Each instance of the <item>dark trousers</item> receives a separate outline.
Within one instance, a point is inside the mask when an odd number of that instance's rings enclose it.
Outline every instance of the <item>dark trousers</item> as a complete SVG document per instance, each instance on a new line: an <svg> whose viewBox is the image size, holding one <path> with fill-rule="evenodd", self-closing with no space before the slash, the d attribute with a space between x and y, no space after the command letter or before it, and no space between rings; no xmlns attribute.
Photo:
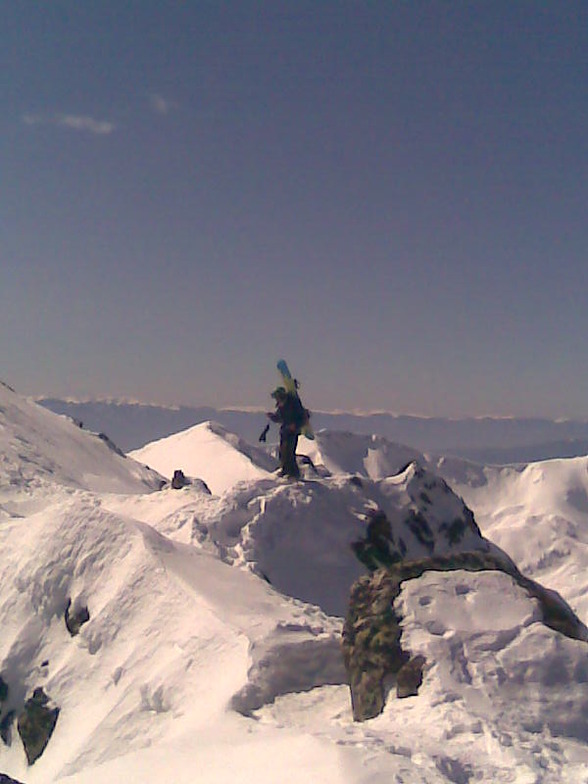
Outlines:
<svg viewBox="0 0 588 784"><path fill-rule="evenodd" d="M298 477L300 474L296 459L296 451L299 434L295 431L293 432L284 425L280 427L280 443L279 452L280 464L282 473L289 476Z"/></svg>

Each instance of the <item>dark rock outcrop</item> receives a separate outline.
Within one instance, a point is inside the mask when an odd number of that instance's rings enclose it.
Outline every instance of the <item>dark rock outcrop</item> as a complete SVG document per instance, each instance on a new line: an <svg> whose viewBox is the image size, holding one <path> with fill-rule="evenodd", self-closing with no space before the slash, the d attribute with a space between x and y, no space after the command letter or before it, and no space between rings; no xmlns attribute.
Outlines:
<svg viewBox="0 0 588 784"><path fill-rule="evenodd" d="M398 618L394 611L394 600L400 592L400 584L388 569L380 569L369 576L365 576L356 581L351 590L349 609L344 625L342 642L344 663L347 671L350 686L353 717L357 722L373 718L381 713L385 704L386 680L397 673L409 660L409 654L402 650L400 643L401 631Z"/></svg>
<svg viewBox="0 0 588 784"><path fill-rule="evenodd" d="M189 486L194 490L204 493L207 495L212 495L212 493L205 481L199 478L186 476L181 469L175 469L172 479L170 483L165 483L165 485L174 489L178 490L183 488Z"/></svg>
<svg viewBox="0 0 588 784"><path fill-rule="evenodd" d="M23 784L23 783L6 775L7 774L0 773L0 784Z"/></svg>
<svg viewBox="0 0 588 784"><path fill-rule="evenodd" d="M6 701L8 694L9 689L7 684L3 678L0 674L0 703Z"/></svg>
<svg viewBox="0 0 588 784"><path fill-rule="evenodd" d="M6 745L10 745L11 739L11 730L15 715L14 710L9 710L5 713L3 703L7 701L9 694L9 686L0 674L0 737Z"/></svg>
<svg viewBox="0 0 588 784"><path fill-rule="evenodd" d="M411 659L401 667L397 674L396 682L397 684L397 698L404 698L417 695L423 679L423 669L427 659L421 655L417 655Z"/></svg>
<svg viewBox="0 0 588 784"><path fill-rule="evenodd" d="M14 710L9 710L2 718L0 722L0 737L4 743L6 745L10 746L12 741L12 729L16 715Z"/></svg>
<svg viewBox="0 0 588 784"><path fill-rule="evenodd" d="M102 432L98 432L97 436L100 440L104 442L109 449L114 452L121 457L126 459L127 455L109 438L109 436Z"/></svg>
<svg viewBox="0 0 588 784"><path fill-rule="evenodd" d="M36 688L31 698L26 701L23 711L20 715L17 723L18 731L24 746L28 764L32 765L43 753L54 730L60 711L58 707L51 705L49 698L41 688Z"/></svg>
<svg viewBox="0 0 588 784"><path fill-rule="evenodd" d="M171 484L172 489L181 489L189 484L182 470L180 469L175 469Z"/></svg>
<svg viewBox="0 0 588 784"><path fill-rule="evenodd" d="M412 658L401 646L400 618L395 614L394 603L404 581L417 578L427 571L500 571L506 573L532 597L538 601L543 623L550 628L573 639L588 642L588 629L559 595L524 576L507 556L496 552L464 552L410 561L396 562L358 579L352 587L349 608L343 631L343 656L349 679L354 720L360 721L375 717L383 710L389 681L396 680L398 697L416 694L421 683L424 663L421 656Z"/></svg>
<svg viewBox="0 0 588 784"><path fill-rule="evenodd" d="M367 526L365 536L350 545L357 558L372 572L379 568L390 566L402 559L402 547L395 548L392 536L392 526L383 511L377 510L372 514Z"/></svg>
<svg viewBox="0 0 588 784"><path fill-rule="evenodd" d="M443 479L415 462L411 462L403 471L378 483L378 506L369 514L364 536L351 545L356 555L370 571L402 560L448 555L457 551L489 551L493 546L483 537L471 511L451 489Z"/></svg>
<svg viewBox="0 0 588 784"><path fill-rule="evenodd" d="M72 609L71 597L67 603L64 619L65 619L65 624L71 636L75 636L79 633L81 626L88 622L90 619L90 615L87 606L83 605Z"/></svg>

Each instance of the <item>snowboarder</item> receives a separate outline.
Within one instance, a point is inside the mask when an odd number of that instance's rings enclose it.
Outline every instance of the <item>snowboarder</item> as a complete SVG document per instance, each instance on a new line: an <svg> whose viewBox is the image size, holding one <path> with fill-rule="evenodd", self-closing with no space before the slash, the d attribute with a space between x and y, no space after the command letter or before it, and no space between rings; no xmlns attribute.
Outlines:
<svg viewBox="0 0 588 784"><path fill-rule="evenodd" d="M280 423L280 444L279 448L280 470L280 475L298 478L300 474L296 459L296 449L299 436L303 427L308 420L309 412L304 408L296 391L289 392L281 385L270 394L275 400L276 412L268 412L267 416L274 422Z"/></svg>

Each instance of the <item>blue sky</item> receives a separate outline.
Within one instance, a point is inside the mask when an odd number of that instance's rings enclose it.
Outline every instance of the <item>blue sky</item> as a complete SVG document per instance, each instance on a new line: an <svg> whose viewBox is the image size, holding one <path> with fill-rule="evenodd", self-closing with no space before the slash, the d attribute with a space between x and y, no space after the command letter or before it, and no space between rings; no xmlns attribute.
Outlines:
<svg viewBox="0 0 588 784"><path fill-rule="evenodd" d="M268 405L277 359L284 355L303 382L305 404L314 409L377 409L428 415L516 415L588 418L588 232L587 205L588 5L583 2L345 2L292 0L157 2L149 0L39 3L17 0L4 5L1 31L0 348L0 376L23 393L80 396L109 395L163 403Z"/></svg>

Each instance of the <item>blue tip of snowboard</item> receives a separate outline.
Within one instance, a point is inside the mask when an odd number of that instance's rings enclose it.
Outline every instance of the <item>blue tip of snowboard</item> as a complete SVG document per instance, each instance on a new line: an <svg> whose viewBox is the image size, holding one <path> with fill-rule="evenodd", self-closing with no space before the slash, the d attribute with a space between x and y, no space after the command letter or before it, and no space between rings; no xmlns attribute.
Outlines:
<svg viewBox="0 0 588 784"><path fill-rule="evenodd" d="M284 359L280 359L277 363L277 368L282 375L286 377L291 377L291 374L287 364L285 360Z"/></svg>

